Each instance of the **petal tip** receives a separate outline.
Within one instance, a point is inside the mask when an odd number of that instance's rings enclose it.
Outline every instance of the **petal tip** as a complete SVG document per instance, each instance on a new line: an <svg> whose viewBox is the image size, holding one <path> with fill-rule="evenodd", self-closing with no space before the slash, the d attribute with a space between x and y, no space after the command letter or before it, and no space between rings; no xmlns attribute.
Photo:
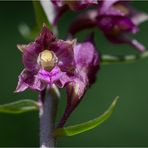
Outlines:
<svg viewBox="0 0 148 148"><path fill-rule="evenodd" d="M24 52L25 49L27 45L22 44L24 45L17 44L17 48L22 52Z"/></svg>

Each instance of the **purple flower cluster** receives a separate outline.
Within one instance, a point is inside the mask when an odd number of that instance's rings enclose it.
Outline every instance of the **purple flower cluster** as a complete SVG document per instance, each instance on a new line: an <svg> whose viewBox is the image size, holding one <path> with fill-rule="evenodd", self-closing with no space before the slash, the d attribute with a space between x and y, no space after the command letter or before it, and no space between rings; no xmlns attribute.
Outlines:
<svg viewBox="0 0 148 148"><path fill-rule="evenodd" d="M144 13L140 12L137 11L130 6L129 1L115 0L84 0L74 1L52 0L53 4L60 9L64 9L66 11L69 9L76 11L80 10L84 8L88 8L88 6L92 6L92 5L96 6L96 7L81 14L74 20L70 27L69 34L74 35L78 32L85 29L96 27L102 31L107 39L111 42L113 43L120 44L128 44L132 46L141 52L145 51L145 47L135 39L130 39L128 35L129 33L134 34L138 32L139 30L138 25L147 20L148 20L148 15ZM63 11L59 11L58 17L55 19L59 19L59 18L63 13Z"/></svg>

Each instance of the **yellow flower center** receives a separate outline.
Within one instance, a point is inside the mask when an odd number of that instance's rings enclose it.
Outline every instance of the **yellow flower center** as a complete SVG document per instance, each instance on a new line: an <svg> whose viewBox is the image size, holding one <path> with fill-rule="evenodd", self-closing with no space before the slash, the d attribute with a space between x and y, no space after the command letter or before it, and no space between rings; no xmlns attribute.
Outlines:
<svg viewBox="0 0 148 148"><path fill-rule="evenodd" d="M51 71L54 66L55 66L58 61L57 57L55 56L54 52L53 52L49 50L45 50L41 52L38 57L37 62L41 67L49 71Z"/></svg>

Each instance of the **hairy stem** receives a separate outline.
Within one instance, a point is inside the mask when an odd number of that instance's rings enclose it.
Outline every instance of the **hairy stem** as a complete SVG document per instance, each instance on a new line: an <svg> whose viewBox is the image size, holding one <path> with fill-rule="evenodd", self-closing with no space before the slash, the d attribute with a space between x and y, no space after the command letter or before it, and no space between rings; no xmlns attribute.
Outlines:
<svg viewBox="0 0 148 148"><path fill-rule="evenodd" d="M56 140L52 135L52 133L55 128L55 122L56 114L57 110L58 98L54 93L55 93L53 89L51 89L47 91L47 93L46 97L45 96L45 93L43 96L42 92L43 93L42 91L40 95L40 101L41 100L42 100L40 110L40 148L44 148L55 147L55 144ZM44 95L45 98L42 98L41 97L43 97Z"/></svg>

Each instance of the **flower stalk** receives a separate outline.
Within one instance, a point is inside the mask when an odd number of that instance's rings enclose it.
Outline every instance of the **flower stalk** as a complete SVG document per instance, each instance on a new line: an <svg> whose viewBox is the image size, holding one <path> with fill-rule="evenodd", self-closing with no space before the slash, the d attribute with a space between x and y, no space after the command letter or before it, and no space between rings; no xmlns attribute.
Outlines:
<svg viewBox="0 0 148 148"><path fill-rule="evenodd" d="M121 63L130 63L138 61L143 59L148 58L148 52L147 50L142 53L137 54L133 55L135 54L123 55L116 55L102 54L101 57L101 64L106 64Z"/></svg>
<svg viewBox="0 0 148 148"><path fill-rule="evenodd" d="M58 98L57 96L54 88L51 88L47 90L47 95L45 95L45 91L40 93L39 100L41 104L39 113L40 123L40 148L44 148L55 147L56 140L53 136L52 134L54 129L55 129L55 122L57 110L58 102ZM42 98L43 97L45 98Z"/></svg>

